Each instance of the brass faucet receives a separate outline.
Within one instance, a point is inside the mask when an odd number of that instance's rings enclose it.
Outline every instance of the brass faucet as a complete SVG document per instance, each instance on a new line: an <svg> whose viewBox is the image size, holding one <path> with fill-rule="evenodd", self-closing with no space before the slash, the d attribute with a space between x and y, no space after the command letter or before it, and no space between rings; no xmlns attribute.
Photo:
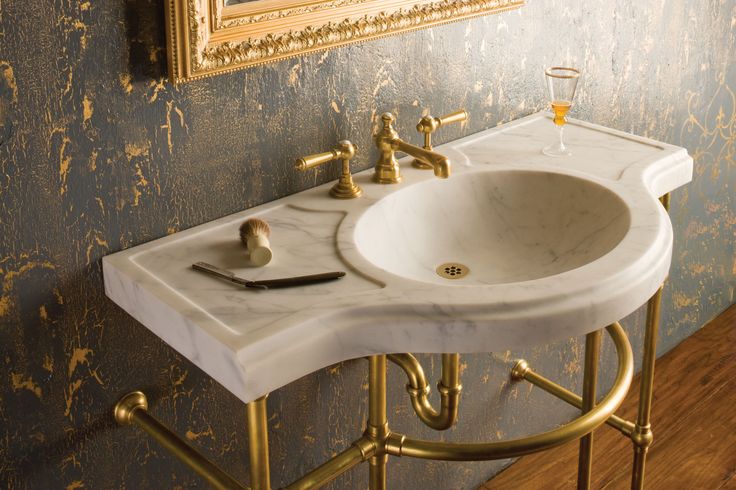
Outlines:
<svg viewBox="0 0 736 490"><path fill-rule="evenodd" d="M380 153L373 178L375 182L386 184L401 182L400 168L395 156L396 150L405 153L431 166L434 170L435 177L444 178L449 177L451 172L451 163L448 158L433 151L426 150L420 147L412 145L400 139L392 125L396 118L391 113L385 112L381 117L384 126L375 136L375 141Z"/></svg>

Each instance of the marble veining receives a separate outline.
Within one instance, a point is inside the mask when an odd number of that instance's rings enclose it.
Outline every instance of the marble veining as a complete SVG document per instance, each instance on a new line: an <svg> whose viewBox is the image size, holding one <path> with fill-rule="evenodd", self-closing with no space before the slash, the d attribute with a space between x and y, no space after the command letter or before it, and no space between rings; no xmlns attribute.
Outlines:
<svg viewBox="0 0 736 490"><path fill-rule="evenodd" d="M436 180L432 173L413 169L402 159L403 184L385 186L370 182L370 169L355 176L366 196L348 202L328 198L329 184L256 207L104 258L105 293L120 306L245 402L335 362L375 353L400 352L489 352L544 343L588 332L630 314L655 291L669 270L672 246L672 225L655 198L690 181L693 162L684 149L574 120L566 131L574 156L558 160L541 155L541 148L556 136L547 115L540 113L436 148L454 161L453 176L447 181ZM201 259L253 279L299 275L335 270L348 270L347 277L337 282L288 290L246 291L191 270L190 264ZM243 219L256 216L268 221L272 228L273 263L264 268L251 268L236 232ZM430 274L438 262L472 260L470 276L452 283ZM492 254L483 254L484 240ZM383 260L393 250L397 256Z"/></svg>

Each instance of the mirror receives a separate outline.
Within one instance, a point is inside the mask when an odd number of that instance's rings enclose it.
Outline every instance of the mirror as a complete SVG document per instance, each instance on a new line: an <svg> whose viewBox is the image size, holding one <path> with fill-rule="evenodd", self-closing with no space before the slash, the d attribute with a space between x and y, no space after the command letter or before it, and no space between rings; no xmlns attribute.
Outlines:
<svg viewBox="0 0 736 490"><path fill-rule="evenodd" d="M248 0L165 0L168 61L169 77L173 84L241 69L246 67L353 43L472 17L511 10L524 5L524 0Z"/></svg>

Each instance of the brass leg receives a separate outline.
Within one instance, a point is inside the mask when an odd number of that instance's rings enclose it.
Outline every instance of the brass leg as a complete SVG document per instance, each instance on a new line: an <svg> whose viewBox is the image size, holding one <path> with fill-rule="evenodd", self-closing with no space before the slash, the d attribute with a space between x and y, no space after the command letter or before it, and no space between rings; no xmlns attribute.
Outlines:
<svg viewBox="0 0 736 490"><path fill-rule="evenodd" d="M367 432L372 439L383 441L388 435L388 426L386 410L386 355L369 356L369 412ZM369 490L386 490L386 468L388 457L386 453L370 458L369 463Z"/></svg>
<svg viewBox="0 0 736 490"><path fill-rule="evenodd" d="M653 393L654 372L656 359L656 350L660 313L661 296L664 285L662 285L648 302L647 309L643 357L640 384L640 392L637 418L634 430L631 436L634 446L634 457L632 475L631 488L638 490L644 488L644 480L646 457L649 448L653 440L653 434L651 428L651 408ZM670 200L670 193L661 196L660 201L665 210L669 212Z"/></svg>
<svg viewBox="0 0 736 490"><path fill-rule="evenodd" d="M247 424L249 440L249 452L251 487L252 490L270 490L270 476L269 461L268 438L266 395L249 403L246 404L247 418Z"/></svg>
<svg viewBox="0 0 736 490"><path fill-rule="evenodd" d="M596 389L598 373L598 364L600 351L602 330L586 334L584 375L581 412L586 413L590 411L595 407L596 401ZM577 488L586 490L590 488L590 483L592 464L593 434L592 432L580 438L579 449L579 456L578 479Z"/></svg>
<svg viewBox="0 0 736 490"><path fill-rule="evenodd" d="M649 301L647 307L647 315L645 331L644 348L640 385L640 394L637 418L634 430L631 436L634 446L634 458L631 485L632 489L643 489L646 456L653 439L653 434L651 430L651 407L653 392L654 373L656 357L656 348L662 288L662 286Z"/></svg>

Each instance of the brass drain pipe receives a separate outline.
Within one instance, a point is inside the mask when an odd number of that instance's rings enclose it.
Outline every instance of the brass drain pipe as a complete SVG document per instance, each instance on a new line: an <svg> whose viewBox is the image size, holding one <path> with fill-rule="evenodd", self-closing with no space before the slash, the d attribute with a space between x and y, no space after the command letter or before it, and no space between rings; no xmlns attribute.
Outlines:
<svg viewBox="0 0 736 490"><path fill-rule="evenodd" d="M455 353L449 354L442 354L442 365L441 380L437 385L441 400L440 411L434 410L428 398L430 391L426 376L420 363L412 354L388 354L388 359L401 368L406 374L409 381L406 387L411 399L413 409L424 424L435 430L445 430L450 428L457 420L459 404L459 399L462 388L459 377L459 354Z"/></svg>

